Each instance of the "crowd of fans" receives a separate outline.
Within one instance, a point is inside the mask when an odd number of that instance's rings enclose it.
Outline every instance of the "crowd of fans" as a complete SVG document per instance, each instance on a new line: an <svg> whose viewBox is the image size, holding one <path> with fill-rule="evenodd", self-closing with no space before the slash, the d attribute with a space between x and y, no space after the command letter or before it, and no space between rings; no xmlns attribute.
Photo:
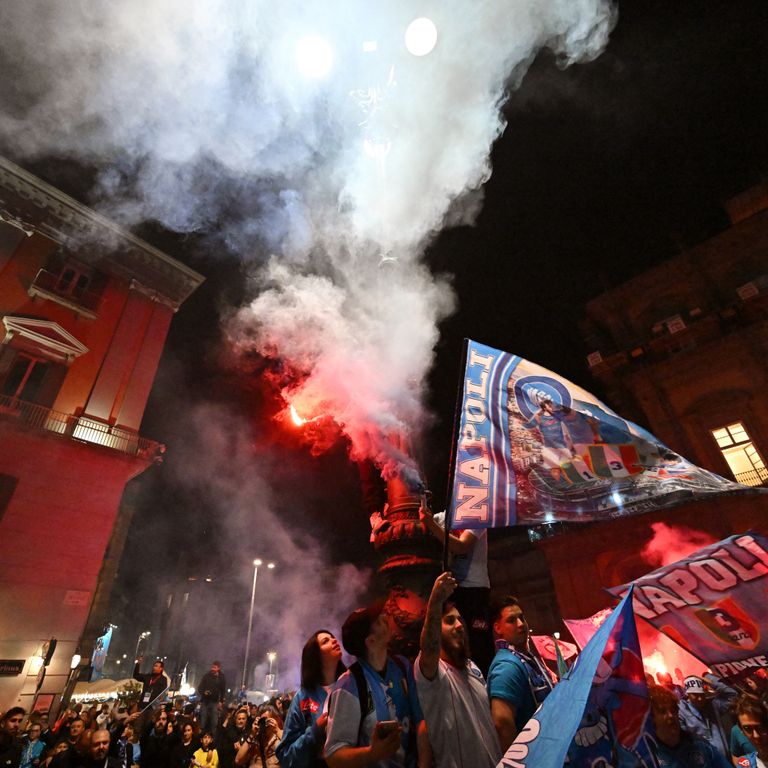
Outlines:
<svg viewBox="0 0 768 768"><path fill-rule="evenodd" d="M281 696L257 706L242 699L229 703L220 664L215 661L199 686L199 702L163 701L168 682L160 661L149 674L136 673L144 686L137 702L68 707L52 724L46 714L13 707L0 716L0 768L318 768L360 768L371 765L380 768L493 768L557 680L535 651L521 605L512 597L505 598L490 615L497 649L486 678L470 658L467 627L452 598L458 583L449 572L437 577L428 602L418 655L413 663L388 653L393 625L381 602L355 611L346 619L341 631L344 650L356 659L347 669L342 662L342 646L330 631L322 629L311 634L302 651L300 687L292 698ZM647 680L656 738L655 753L661 768L768 768L768 677L761 671L740 682L740 692L711 676L689 676L675 685L670 676Z"/></svg>

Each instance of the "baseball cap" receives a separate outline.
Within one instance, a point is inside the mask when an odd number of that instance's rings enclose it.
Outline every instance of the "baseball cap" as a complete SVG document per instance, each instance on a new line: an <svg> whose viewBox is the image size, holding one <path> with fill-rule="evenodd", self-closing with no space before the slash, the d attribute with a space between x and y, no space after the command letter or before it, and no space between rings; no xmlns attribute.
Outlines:
<svg viewBox="0 0 768 768"><path fill-rule="evenodd" d="M684 688L686 694L692 693L697 694L701 694L705 693L704 680L697 676L689 676L684 679Z"/></svg>
<svg viewBox="0 0 768 768"><path fill-rule="evenodd" d="M379 600L366 607L357 609L348 616L342 627L342 643L347 653L359 657L364 657L366 649L365 642L371 632L371 628L382 612L384 607L384 600Z"/></svg>

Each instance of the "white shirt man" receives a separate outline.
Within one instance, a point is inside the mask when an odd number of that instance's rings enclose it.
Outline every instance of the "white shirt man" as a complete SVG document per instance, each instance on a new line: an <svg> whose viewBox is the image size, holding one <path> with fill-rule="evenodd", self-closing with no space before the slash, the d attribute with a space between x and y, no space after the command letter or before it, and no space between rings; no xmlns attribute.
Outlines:
<svg viewBox="0 0 768 768"><path fill-rule="evenodd" d="M490 706L482 673L467 656L467 632L458 610L448 599L458 584L449 572L440 575L435 582L429 599L424 626L421 636L420 651L415 664L415 675L417 690L436 764L442 768L494 768L501 758L501 750L490 713Z"/></svg>

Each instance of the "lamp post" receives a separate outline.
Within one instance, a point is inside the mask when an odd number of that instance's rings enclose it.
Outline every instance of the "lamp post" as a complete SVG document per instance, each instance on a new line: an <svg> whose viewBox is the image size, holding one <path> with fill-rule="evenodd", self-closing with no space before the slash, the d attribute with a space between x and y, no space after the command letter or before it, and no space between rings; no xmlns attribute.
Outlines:
<svg viewBox="0 0 768 768"><path fill-rule="evenodd" d="M269 665L265 683L265 688L268 694L276 690L276 676L273 671L274 663L277 657L277 653L274 651L269 651L267 654Z"/></svg>
<svg viewBox="0 0 768 768"><path fill-rule="evenodd" d="M79 653L75 653L71 658L70 665L70 670L60 703L60 710L65 710L68 706L78 679L79 673L79 668L81 660L81 656Z"/></svg>
<svg viewBox="0 0 768 768"><path fill-rule="evenodd" d="M139 658L139 650L142 641L152 633L149 631L144 631L139 634L137 640L136 649L134 658L137 662Z"/></svg>
<svg viewBox="0 0 768 768"><path fill-rule="evenodd" d="M242 677L241 685L246 687L248 661L249 659L253 617L258 569L262 564L262 560L257 558L253 560L254 571L253 576L249 615L245 654ZM269 569L275 569L275 563L269 562L266 567Z"/></svg>

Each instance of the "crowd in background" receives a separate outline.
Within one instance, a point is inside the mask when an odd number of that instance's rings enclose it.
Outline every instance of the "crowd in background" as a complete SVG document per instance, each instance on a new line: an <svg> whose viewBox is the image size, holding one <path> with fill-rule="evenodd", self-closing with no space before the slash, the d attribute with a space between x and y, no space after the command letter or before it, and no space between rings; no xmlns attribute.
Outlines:
<svg viewBox="0 0 768 768"><path fill-rule="evenodd" d="M246 702L244 689L230 702L220 664L214 661L198 687L199 699L166 701L168 684L161 661L155 661L151 673L134 672L143 685L139 700L75 706L65 709L53 724L44 712L27 713L17 706L0 715L0 768L319 768L361 768L367 765L388 768L493 768L558 681L535 650L521 605L509 596L490 613L497 650L485 675L469 657L469 631L451 596L458 584L449 572L436 579L427 607L418 656L414 662L388 653L393 623L381 602L356 610L344 622L341 635L344 650L355 659L348 668L342 663L342 645L329 630L320 629L309 636L302 653L300 686L293 696L280 696L258 705ZM710 675L686 677L675 683L670 675L647 679L655 736L655 754L661 768L768 768L768 676L762 669L738 682L739 691ZM582 738L591 738L600 728L594 722L581 729Z"/></svg>

